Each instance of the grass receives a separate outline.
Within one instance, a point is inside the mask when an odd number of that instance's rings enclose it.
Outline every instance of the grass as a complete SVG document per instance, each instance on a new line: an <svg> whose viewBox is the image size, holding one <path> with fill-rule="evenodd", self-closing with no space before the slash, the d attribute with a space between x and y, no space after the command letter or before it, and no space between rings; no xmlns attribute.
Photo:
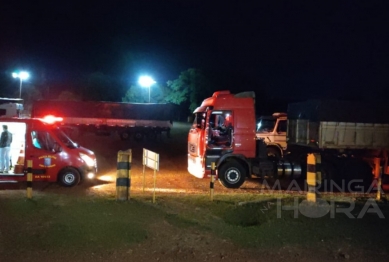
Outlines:
<svg viewBox="0 0 389 262"><path fill-rule="evenodd" d="M149 198L138 196L127 202L117 202L113 199L95 197L90 199L48 194L33 200L27 200L23 198L10 198L1 202L0 244L7 255L19 254L39 249L49 252L56 252L64 249L75 254L84 250L97 253L102 250L124 249L151 238L154 232L150 229L150 225L163 221L182 231L193 229L213 234L216 239L229 239L238 246L245 248L278 248L284 245L301 245L314 246L327 241L337 243L346 240L356 246L381 249L385 250L388 236L388 219L379 219L376 213L367 214L361 219L350 219L346 215L336 213L333 219L328 214L320 218L309 218L299 213L296 219L294 210L281 210L294 205L294 199L287 195L282 195L281 207L277 208L277 200L269 196L252 194L238 195L229 194L216 196L212 203L208 196L190 195L181 196L173 195L159 196L157 204L151 204ZM352 214L358 215L364 207L362 202L353 209ZM389 217L389 208L385 205L379 207L385 217ZM336 203L337 207L348 207L341 203Z"/></svg>
<svg viewBox="0 0 389 262"><path fill-rule="evenodd" d="M82 249L97 251L102 248L109 249L126 246L139 242L147 238L147 225L158 219L163 219L164 214L152 207L135 201L120 203L113 200L97 199L91 201L78 199L71 197L65 199L54 196L30 201L22 199L13 200L9 199L2 206L2 221L0 228L3 236L7 235L3 245L6 250L13 250L17 252L21 249L28 251L41 248L54 251L64 248L76 252Z"/></svg>
<svg viewBox="0 0 389 262"><path fill-rule="evenodd" d="M241 247L252 248L262 247L266 248L297 244L308 245L314 245L326 241L341 241L345 238L352 239L353 244L363 247L367 242L374 242L374 246L384 248L385 239L389 236L388 231L381 231L388 226L389 206L380 204L379 209L386 218L382 219L375 213L364 213L363 218L357 219L366 202L356 202L351 214L355 218L350 218L346 215L338 212L340 208L349 208L348 204L344 202L334 202L335 211L332 219L329 213L319 218L313 218L303 215L301 211L288 210L295 204L294 199L287 195L279 195L281 205L277 211L277 200L266 195L262 196L251 194L236 196L230 194L218 196L216 201L210 202L208 197L200 196L192 196L188 198L173 198L169 197L159 198L159 204L165 210L181 210L177 217L185 221L179 224L193 225L204 230L210 231L221 238L226 238L231 240ZM298 199L298 205L302 205L303 199ZM243 201L250 201L243 205L239 205Z"/></svg>

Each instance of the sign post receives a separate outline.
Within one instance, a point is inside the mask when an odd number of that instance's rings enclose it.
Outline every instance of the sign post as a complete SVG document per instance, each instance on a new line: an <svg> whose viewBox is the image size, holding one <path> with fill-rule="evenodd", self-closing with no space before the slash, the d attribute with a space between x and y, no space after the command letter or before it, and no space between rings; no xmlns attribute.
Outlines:
<svg viewBox="0 0 389 262"><path fill-rule="evenodd" d="M156 172L159 171L159 154L156 153L148 150L147 149L143 149L143 193L145 189L145 168L146 166L154 170L153 182L154 186L153 193L153 203L157 202L156 201L155 199L156 183Z"/></svg>

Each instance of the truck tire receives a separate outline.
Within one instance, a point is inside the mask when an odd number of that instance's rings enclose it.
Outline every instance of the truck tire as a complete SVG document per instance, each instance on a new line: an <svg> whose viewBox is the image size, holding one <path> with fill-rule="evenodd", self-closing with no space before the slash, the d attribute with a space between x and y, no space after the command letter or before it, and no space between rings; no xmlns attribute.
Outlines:
<svg viewBox="0 0 389 262"><path fill-rule="evenodd" d="M72 167L67 167L60 171L59 175L58 180L60 184L66 187L72 187L78 184L79 184L80 180L81 180L81 176L78 170Z"/></svg>
<svg viewBox="0 0 389 262"><path fill-rule="evenodd" d="M150 130L147 134L147 138L150 140L156 140L157 135L157 131L153 130Z"/></svg>
<svg viewBox="0 0 389 262"><path fill-rule="evenodd" d="M126 141L124 140L129 140L130 138L130 132L128 131L124 131L120 133L120 136L121 140Z"/></svg>
<svg viewBox="0 0 389 262"><path fill-rule="evenodd" d="M243 166L238 162L233 160L234 161L229 161L222 164L218 171L218 175L219 181L224 187L229 188L238 188L244 183L246 176L246 172Z"/></svg>
<svg viewBox="0 0 389 262"><path fill-rule="evenodd" d="M143 132L139 131L136 131L134 134L134 140L139 142L143 140L144 136Z"/></svg>

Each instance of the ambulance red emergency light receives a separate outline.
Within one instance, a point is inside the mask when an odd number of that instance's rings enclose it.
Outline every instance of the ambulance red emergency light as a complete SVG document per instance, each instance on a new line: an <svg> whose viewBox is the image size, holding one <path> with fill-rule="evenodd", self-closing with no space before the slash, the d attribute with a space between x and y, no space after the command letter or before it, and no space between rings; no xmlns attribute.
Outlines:
<svg viewBox="0 0 389 262"><path fill-rule="evenodd" d="M33 181L37 181L58 182L64 186L70 187L76 185L81 181L87 179L93 179L97 171L97 164L94 152L81 146L74 142L54 123L61 119L53 116L48 116L43 119L25 118L0 118L0 128L4 125L8 125L8 131L12 133L13 137L11 147L11 170L0 174L0 182L14 182L26 180L27 161L32 160Z"/></svg>

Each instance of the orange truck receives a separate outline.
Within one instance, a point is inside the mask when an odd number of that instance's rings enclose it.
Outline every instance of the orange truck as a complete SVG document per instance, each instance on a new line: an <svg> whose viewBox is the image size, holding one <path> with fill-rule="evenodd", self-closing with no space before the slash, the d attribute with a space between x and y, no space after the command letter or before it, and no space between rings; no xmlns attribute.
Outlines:
<svg viewBox="0 0 389 262"><path fill-rule="evenodd" d="M68 187L77 185L81 181L95 178L97 170L97 162L94 152L79 145L71 140L59 127L55 122L59 118L55 119L49 117L44 119L24 118L12 118L0 117L0 129L3 125L7 125L9 131L12 135L12 142L10 148L10 154L11 158L10 162L11 169L4 172L0 173L0 183L9 183L21 181L26 181L26 176L27 172L32 172L34 181L58 182L62 185ZM32 169L27 167L27 160L32 160Z"/></svg>
<svg viewBox="0 0 389 262"><path fill-rule="evenodd" d="M321 155L321 177L322 181L348 182L353 181L353 187L369 187L372 183L373 179L388 173L389 127L389 117L382 113L386 105L371 105L342 101L310 101L292 104L288 104L286 136L287 146L283 155L268 154L267 141L256 134L255 100L255 92L246 92L233 94L228 91L218 91L202 102L201 106L194 111L194 121L188 135L188 172L197 178L206 178L210 176L211 170L211 163L215 163L217 176L222 185L228 188L239 188L244 182L246 178L252 175L265 178L270 177L277 179L297 179L306 175L306 161L308 153L317 153Z"/></svg>
<svg viewBox="0 0 389 262"><path fill-rule="evenodd" d="M261 116L258 120L256 134L257 139L263 139L267 146L267 154L272 156L279 157L283 156L283 152L287 149L286 135L287 127L287 113L280 113L276 112L271 116Z"/></svg>
<svg viewBox="0 0 389 262"><path fill-rule="evenodd" d="M267 158L266 149L266 144L261 140L256 138L256 120L254 106L255 95L254 92L247 92L236 94L232 94L228 91L219 91L214 93L212 97L205 99L200 106L194 112L194 122L189 132L188 139L188 169L189 173L198 178L205 178L210 176L212 161L216 164L218 178L222 185L228 188L239 188L244 182L246 178L252 174L268 176L274 174L274 162ZM293 174L295 178L299 177L302 169L295 166ZM281 162L282 168L290 168L293 166L285 162Z"/></svg>

